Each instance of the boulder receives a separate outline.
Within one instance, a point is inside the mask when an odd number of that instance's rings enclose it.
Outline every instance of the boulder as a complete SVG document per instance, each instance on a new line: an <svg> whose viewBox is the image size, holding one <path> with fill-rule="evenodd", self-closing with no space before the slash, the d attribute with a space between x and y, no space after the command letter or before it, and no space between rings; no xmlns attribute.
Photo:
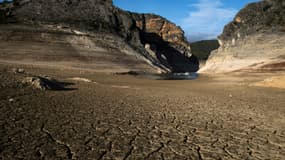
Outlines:
<svg viewBox="0 0 285 160"><path fill-rule="evenodd" d="M12 72L14 73L18 73L22 74L26 72L25 71L23 68L12 68Z"/></svg>
<svg viewBox="0 0 285 160"><path fill-rule="evenodd" d="M36 76L34 77L26 77L23 81L23 83L28 85L34 88L34 89L45 90L60 90L64 89L64 87L61 83L50 77L44 76L45 77Z"/></svg>

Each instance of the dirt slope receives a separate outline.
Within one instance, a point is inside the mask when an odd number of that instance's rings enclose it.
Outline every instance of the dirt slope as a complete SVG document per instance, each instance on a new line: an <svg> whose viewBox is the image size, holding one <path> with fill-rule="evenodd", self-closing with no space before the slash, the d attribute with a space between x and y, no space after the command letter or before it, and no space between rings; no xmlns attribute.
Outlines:
<svg viewBox="0 0 285 160"><path fill-rule="evenodd" d="M5 2L0 4L0 27L6 29L1 32L5 38L1 40L6 41L5 37L14 36L8 40L16 44L23 39L35 41L35 39L29 39L28 35L22 34L13 30L9 30L10 25L17 25L17 29L21 32L26 32L26 27L30 30L35 30L42 35L48 34L52 25L53 34L53 38L47 41L54 41L61 38L63 34L67 34L62 30L70 30L76 39L80 39L82 35L76 33L82 33L90 37L96 37L96 41L100 41L103 46L104 50L111 50L115 48L120 55L112 57L113 51L106 54L106 58L111 57L120 61L129 69L135 70L139 68L133 66L135 59L138 59L137 63L139 64L143 61L158 72L177 71L198 71L198 65L191 53L190 47L185 37L182 29L164 18L159 16L150 14L144 15L124 11L114 6L111 0L89 0L85 1L73 0L53 1L39 0L16 0L10 3ZM93 41L93 45L81 41L82 45L89 46L86 50L91 54L86 55L91 57L92 51L97 49L91 47L95 46L103 47ZM95 61L98 63L103 63L107 62L106 66L112 67L113 60L107 61ZM147 49L146 45L156 46L157 50ZM13 48L10 48L10 57L14 57ZM134 61L130 62L121 57L128 57ZM72 42L60 39L64 43L69 43L73 46ZM130 54L135 55L132 57L125 55ZM152 41L154 36L157 41ZM113 66L119 66L115 62ZM164 26L160 28L162 22ZM25 47L20 50L26 50ZM143 26L144 22L147 27ZM105 56L103 53L101 57ZM150 38L148 35L152 35ZM140 23L143 25L138 25Z"/></svg>

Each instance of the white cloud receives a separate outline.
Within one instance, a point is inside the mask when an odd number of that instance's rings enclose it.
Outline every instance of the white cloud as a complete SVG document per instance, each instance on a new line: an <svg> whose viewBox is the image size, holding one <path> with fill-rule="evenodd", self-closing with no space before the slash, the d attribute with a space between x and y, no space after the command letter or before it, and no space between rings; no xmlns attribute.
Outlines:
<svg viewBox="0 0 285 160"><path fill-rule="evenodd" d="M191 11L190 11L187 17L182 19L182 26L186 32L189 36L191 41L206 39L211 39L215 38L222 32L224 25L231 21L236 13L239 12L235 9L229 8L224 7L223 3L219 0L199 0L198 3L190 5L191 8L195 10Z"/></svg>

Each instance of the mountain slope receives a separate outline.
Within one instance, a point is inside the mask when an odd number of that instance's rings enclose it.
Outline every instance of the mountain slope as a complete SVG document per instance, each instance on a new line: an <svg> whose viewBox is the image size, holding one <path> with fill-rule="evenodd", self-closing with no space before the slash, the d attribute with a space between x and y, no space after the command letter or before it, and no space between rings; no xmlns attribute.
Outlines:
<svg viewBox="0 0 285 160"><path fill-rule="evenodd" d="M215 72L247 71L255 70L270 71L285 71L285 1L281 0L265 0L260 2L249 4L237 14L232 22L225 26L223 33L219 37L220 48L212 52L209 59L206 64L206 66L201 69L200 72L206 72L210 73Z"/></svg>
<svg viewBox="0 0 285 160"><path fill-rule="evenodd" d="M62 38L61 35L71 35L71 39L75 37L78 39L91 37L92 45L81 41L83 47L84 45L87 54L85 58L92 57L94 53L103 57L108 57L106 53L96 53L96 47L92 49L92 46L102 47L107 50L112 49L116 49L116 54L112 51L108 51L110 57L116 59L126 66L127 69L140 69L132 65L128 66L130 62L127 60L125 61L123 57L130 57L126 59L133 59L131 63L135 64L137 59L139 64L146 65L150 65L154 69L161 72L170 71L197 71L197 62L191 54L190 46L187 41L181 28L159 16L153 15L142 15L124 11L114 6L111 0L87 0L83 1L77 0L52 0L48 1L44 0L15 0L11 3L6 3L0 4L0 11L2 16L0 18L1 27L5 28L2 33L2 45L5 45L5 37L13 37L12 41L16 44L31 35L19 34L19 32L23 33L28 32L33 34L33 29L37 31L39 36L31 36L35 38L30 40L38 42L40 38L44 43L56 42L58 38ZM9 55L1 54L0 56L6 58L13 57L13 49L10 47ZM71 45L77 45L77 42L61 39L61 43L65 43ZM115 60L108 60L107 66L111 67ZM158 50L146 47L149 46L157 46ZM17 28L18 33L8 28ZM95 59L94 63L105 63ZM157 28L163 22L164 28ZM77 52L71 54L83 54L77 50ZM156 37L156 41L152 41L153 37ZM28 56L32 59L36 56ZM26 56L27 52L23 55L17 56ZM27 48L20 49L18 50L26 50ZM49 35L52 30L53 35ZM102 44L97 44L98 40ZM54 53L54 58L58 55ZM63 57L68 57L68 53ZM150 21L152 25L148 25ZM8 27L12 25L15 27ZM145 29L147 25L149 28Z"/></svg>
<svg viewBox="0 0 285 160"><path fill-rule="evenodd" d="M199 41L191 43L191 48L192 54L196 56L200 61L206 61L208 58L211 52L212 51L218 48L219 48L219 44L217 40L201 40L203 41Z"/></svg>

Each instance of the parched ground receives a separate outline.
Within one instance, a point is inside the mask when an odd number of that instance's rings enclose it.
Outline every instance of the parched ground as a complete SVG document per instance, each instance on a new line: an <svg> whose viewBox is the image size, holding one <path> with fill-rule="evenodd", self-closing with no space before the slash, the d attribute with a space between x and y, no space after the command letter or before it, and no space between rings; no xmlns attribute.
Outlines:
<svg viewBox="0 0 285 160"><path fill-rule="evenodd" d="M285 89L256 87L247 85L257 77L236 76L232 78L222 77L211 78L202 75L198 79L189 81L163 81L110 74L98 73L76 69L45 68L41 66L0 64L0 159L123 159L263 159L278 160L285 159ZM69 82L69 90L55 91L39 91L19 83L27 75L46 75L51 76L63 82ZM22 74L11 73L13 67L25 68L26 73Z"/></svg>

